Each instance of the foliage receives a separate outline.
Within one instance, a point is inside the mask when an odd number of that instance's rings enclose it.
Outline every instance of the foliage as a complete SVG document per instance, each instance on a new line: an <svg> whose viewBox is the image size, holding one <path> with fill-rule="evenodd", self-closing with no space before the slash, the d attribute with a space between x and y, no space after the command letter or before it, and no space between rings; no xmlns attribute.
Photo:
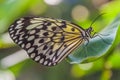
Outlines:
<svg viewBox="0 0 120 80"><path fill-rule="evenodd" d="M119 7L120 3L120 1L118 0L110 1L106 0L102 0L95 2L93 2L97 0L61 0L62 2L58 4L58 3L53 5L54 1L51 5L46 2L48 0L25 0L24 2L21 0L1 0L0 3L0 56L0 79L5 80L9 75L9 80L15 80L15 78L21 80L38 80L42 79L47 80L55 80L59 79L64 80L64 79L69 80L88 80L89 78L92 80L120 80L120 76L115 73L120 73L120 66L119 62L120 58L120 35L119 37L120 31L119 25L120 23L120 15L118 15L120 11ZM78 52L72 52L75 53L75 54L71 54L69 57L72 61L70 62L74 62L76 63L92 61L91 63L77 64L70 64L65 61L62 62L56 66L52 67L48 67L42 66L36 63L31 60L25 60L27 59L26 52L24 51L19 52L20 48L15 45L10 38L7 31L10 24L11 24L17 19L24 16L45 16L49 17L60 18L71 21L81 26L85 29L88 28L93 19L101 13L106 13L106 14L102 16L97 20L96 21L93 26L92 26L95 32L99 32L101 30L105 27L104 31L99 33L102 38L98 36L90 41L87 46L87 58L83 55L82 51ZM104 44L104 40L113 44L109 45L101 45ZM76 53L78 56L80 58L76 60L72 59L77 57L73 57ZM94 49L98 49L96 48L101 48L101 50L93 51L91 50ZM94 47L92 42L91 41L95 42ZM91 56L96 55L92 59ZM110 35L106 37L106 34ZM97 39L99 40L101 41L97 41ZM111 23L110 25L107 24ZM107 27L104 26L108 25ZM103 2L106 1L106 3ZM94 59L99 59L97 60Z"/></svg>

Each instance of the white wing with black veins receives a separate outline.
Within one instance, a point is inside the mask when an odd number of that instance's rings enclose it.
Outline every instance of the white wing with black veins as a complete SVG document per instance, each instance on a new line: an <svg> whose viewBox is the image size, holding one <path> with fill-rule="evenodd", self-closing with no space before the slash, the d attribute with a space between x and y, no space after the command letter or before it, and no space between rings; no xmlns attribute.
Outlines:
<svg viewBox="0 0 120 80"><path fill-rule="evenodd" d="M85 31L84 30L69 22L67 22L63 20L49 18L31 17L25 17L17 20L11 25L9 29L9 33L14 42L16 43L25 50L26 50L30 58L31 58L35 61L42 64L47 66L51 66L55 65L60 62L77 47L82 43L84 42L81 34Z"/></svg>

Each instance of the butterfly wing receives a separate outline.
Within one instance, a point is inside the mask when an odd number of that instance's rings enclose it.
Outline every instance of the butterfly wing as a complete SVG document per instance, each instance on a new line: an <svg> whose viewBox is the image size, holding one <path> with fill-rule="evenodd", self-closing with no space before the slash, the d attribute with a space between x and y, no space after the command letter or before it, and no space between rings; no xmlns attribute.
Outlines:
<svg viewBox="0 0 120 80"><path fill-rule="evenodd" d="M42 64L47 66L51 66L55 65L60 62L77 47L84 42L84 39L82 38L82 34L84 31L83 29L69 22L63 20L57 19L48 18L32 17L25 17L17 20L10 26L9 31L10 36L13 40L16 43L25 50L26 50L29 56L35 61Z"/></svg>

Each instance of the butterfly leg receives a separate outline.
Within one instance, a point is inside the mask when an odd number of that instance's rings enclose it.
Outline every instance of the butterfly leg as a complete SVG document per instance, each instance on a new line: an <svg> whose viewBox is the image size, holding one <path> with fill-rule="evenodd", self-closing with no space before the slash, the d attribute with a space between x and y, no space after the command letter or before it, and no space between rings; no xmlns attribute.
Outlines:
<svg viewBox="0 0 120 80"><path fill-rule="evenodd" d="M86 43L85 45L86 47L89 43L89 40L87 39L85 39Z"/></svg>
<svg viewBox="0 0 120 80"><path fill-rule="evenodd" d="M107 44L110 45L112 43L109 43L104 39L100 36L109 36L107 35L103 35L99 33L95 32L91 38L94 38L98 36Z"/></svg>

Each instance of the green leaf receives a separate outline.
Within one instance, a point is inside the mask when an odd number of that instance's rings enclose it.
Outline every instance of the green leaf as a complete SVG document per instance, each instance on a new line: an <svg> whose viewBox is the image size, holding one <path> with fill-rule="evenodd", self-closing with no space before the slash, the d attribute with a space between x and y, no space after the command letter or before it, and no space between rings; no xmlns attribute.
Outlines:
<svg viewBox="0 0 120 80"><path fill-rule="evenodd" d="M112 47L114 42L119 28L120 22L120 15L118 15L114 21L99 33L97 34L99 35L89 40L89 42L87 42L82 45L81 45L68 56L67 59L71 64L76 63L85 63L94 61L99 58L106 54L108 50ZM85 44L88 43L88 45Z"/></svg>

